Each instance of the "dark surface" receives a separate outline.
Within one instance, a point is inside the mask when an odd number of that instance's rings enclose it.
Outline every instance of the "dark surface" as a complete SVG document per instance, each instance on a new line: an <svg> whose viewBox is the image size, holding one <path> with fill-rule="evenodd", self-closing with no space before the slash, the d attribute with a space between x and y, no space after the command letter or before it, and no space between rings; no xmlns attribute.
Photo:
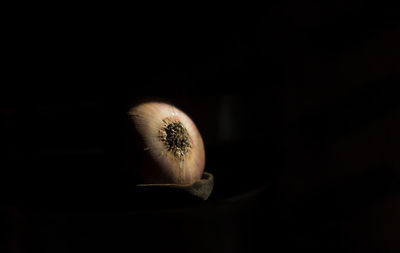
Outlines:
<svg viewBox="0 0 400 253"><path fill-rule="evenodd" d="M281 252L303 250L309 252L399 252L400 216L400 102L398 98L400 29L397 9L383 3L368 4L357 1L337 1L330 3L319 1L277 1L263 7L235 6L197 8L179 6L122 7L99 10L99 6L69 6L74 10L65 14L61 10L45 11L43 15L27 7L10 11L3 31L4 73L0 95L0 147L1 155L0 252L131 252L136 250L190 252ZM156 203L138 201L141 195L132 190L135 181L126 160L134 161L135 157L126 152L127 138L126 113L133 102L147 96L165 98L189 114L200 130L206 147L206 170L215 176L214 192L206 202Z"/></svg>
<svg viewBox="0 0 400 253"><path fill-rule="evenodd" d="M170 204L175 205L181 202L185 202L189 203L202 201L207 200L210 196L212 192L214 181L212 174L204 172L201 179L196 181L191 184L162 184L156 183L144 184L140 184L136 185L135 190L140 192L137 194L148 203L147 199L152 199L155 204L160 203L164 203L173 202Z"/></svg>

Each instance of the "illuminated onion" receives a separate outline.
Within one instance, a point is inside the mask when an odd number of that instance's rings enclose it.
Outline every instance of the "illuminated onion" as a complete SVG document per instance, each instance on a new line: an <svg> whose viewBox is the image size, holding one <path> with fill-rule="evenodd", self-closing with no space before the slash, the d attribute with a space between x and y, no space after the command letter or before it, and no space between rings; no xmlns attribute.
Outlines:
<svg viewBox="0 0 400 253"><path fill-rule="evenodd" d="M135 129L140 137L142 151L146 161L139 170L139 178L140 183L153 184L191 184L201 179L205 164L205 154L203 140L197 128L191 119L183 112L171 104L160 102L147 102L134 106L129 112Z"/></svg>

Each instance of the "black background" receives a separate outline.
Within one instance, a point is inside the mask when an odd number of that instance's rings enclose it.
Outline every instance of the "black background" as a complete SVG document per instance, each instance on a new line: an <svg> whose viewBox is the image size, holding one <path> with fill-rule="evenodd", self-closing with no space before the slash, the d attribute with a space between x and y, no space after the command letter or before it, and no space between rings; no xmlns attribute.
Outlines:
<svg viewBox="0 0 400 253"><path fill-rule="evenodd" d="M303 250L315 252L399 252L400 164L399 156L400 102L396 87L399 83L399 35L398 10L389 6L364 3L360 1L336 1L330 4L319 1L280 1L261 6L61 6L17 6L5 19L3 33L3 77L0 95L1 180L2 250L10 252L70 252L155 250L191 252L235 252ZM202 203L147 206L133 193L129 169L124 166L126 138L126 113L134 100L149 96L167 99L191 116L202 134L206 149L206 170L215 176L215 187L210 199Z"/></svg>

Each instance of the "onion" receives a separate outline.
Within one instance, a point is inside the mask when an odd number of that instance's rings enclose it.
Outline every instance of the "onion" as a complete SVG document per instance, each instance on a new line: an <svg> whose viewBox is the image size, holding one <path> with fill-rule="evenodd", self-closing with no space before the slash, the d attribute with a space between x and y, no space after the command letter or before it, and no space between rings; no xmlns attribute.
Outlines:
<svg viewBox="0 0 400 253"><path fill-rule="evenodd" d="M197 128L191 119L183 112L171 104L160 102L144 102L133 107L129 110L129 114L133 122L134 128L140 138L140 147L145 158L138 172L139 182L143 184L191 184L201 179L205 164L205 154L203 140Z"/></svg>

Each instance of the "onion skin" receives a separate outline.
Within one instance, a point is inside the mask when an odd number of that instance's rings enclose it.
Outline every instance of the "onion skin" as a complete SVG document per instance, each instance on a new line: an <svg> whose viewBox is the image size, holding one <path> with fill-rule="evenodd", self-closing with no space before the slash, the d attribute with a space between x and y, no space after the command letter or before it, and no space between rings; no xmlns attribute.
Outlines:
<svg viewBox="0 0 400 253"><path fill-rule="evenodd" d="M170 104L159 102L144 102L131 108L128 113L133 123L134 129L138 135L140 144L139 147L143 153L144 161L137 170L138 182L142 184L191 184L201 179L205 164L205 154L203 140L197 128L191 119L182 111ZM188 145L190 145L184 153L184 155L178 156L168 148L165 142L161 140L160 136L164 128L168 122L176 122L181 125L187 130L188 138Z"/></svg>

